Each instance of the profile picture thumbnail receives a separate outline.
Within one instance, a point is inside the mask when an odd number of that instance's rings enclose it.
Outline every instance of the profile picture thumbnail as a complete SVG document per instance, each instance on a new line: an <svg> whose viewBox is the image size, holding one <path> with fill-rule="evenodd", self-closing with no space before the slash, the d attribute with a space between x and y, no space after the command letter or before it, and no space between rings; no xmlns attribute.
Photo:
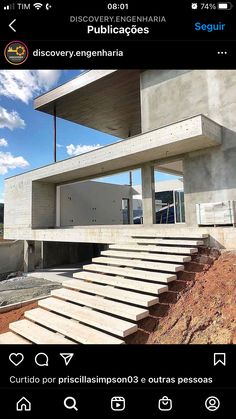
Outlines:
<svg viewBox="0 0 236 419"><path fill-rule="evenodd" d="M8 62L13 65L20 65L24 63L27 60L29 53L28 47L22 42L20 41L12 41L5 47L4 54L5 57Z"/></svg>

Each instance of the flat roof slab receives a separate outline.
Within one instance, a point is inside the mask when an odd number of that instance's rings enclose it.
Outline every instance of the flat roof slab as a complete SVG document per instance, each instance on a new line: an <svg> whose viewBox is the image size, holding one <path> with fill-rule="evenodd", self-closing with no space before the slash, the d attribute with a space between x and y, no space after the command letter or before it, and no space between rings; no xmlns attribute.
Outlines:
<svg viewBox="0 0 236 419"><path fill-rule="evenodd" d="M140 70L93 70L83 73L74 79L40 96L34 100L34 109L53 115L55 108L57 117L122 138L126 138L131 135L135 135L141 132L141 116L140 93Z"/></svg>

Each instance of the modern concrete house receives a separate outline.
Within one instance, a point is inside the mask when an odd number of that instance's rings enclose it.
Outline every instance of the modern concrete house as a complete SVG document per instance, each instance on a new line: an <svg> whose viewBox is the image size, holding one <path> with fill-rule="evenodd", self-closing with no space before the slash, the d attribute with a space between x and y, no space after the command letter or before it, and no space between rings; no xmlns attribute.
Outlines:
<svg viewBox="0 0 236 419"><path fill-rule="evenodd" d="M142 175L142 186L144 225L149 227L154 221L154 168L170 173L181 174L184 180L186 224L186 232L189 227L198 229L196 209L196 204L236 200L235 175L236 149L236 122L235 118L236 70L182 70L153 70L145 71L123 70L92 70L65 84L35 99L35 110L45 112L69 120L120 137L121 141L96 150L5 180L5 238L33 241L50 241L89 242L91 238L91 228L61 229L56 228L56 194L57 186L76 181L92 179L141 167ZM122 239L128 228L111 228L94 229L92 236L97 243L108 243L117 239ZM234 229L218 228L206 230L224 246L233 248ZM128 234L136 227L131 226Z"/></svg>
<svg viewBox="0 0 236 419"><path fill-rule="evenodd" d="M5 213L4 230L5 238L25 240L25 269L32 269L36 249L40 249L43 260L43 242L66 243L92 243L108 245L109 249L105 250L71 280L67 282L64 289L53 291L53 297L42 301L39 308L26 313L27 320L14 324L11 329L28 340L35 341L36 325L31 323L32 335L27 334L28 323L34 321L44 328L40 342L46 342L49 328L62 334L61 341L68 340L91 343L122 343L125 336L138 330L135 322L148 315L148 306L158 302L158 294L168 289L168 282L176 280L176 274L207 239L209 245L230 249L236 249L235 208L236 188L236 70L92 70L34 100L35 109L116 136L121 140L108 146L7 179L5 186ZM80 181L84 181L141 168L142 188L143 225L84 225L62 226L57 224L58 187ZM155 225L155 198L154 175L155 170L181 175L183 179L185 196L185 224ZM62 316L71 317L87 325L78 324L77 331L69 332L67 327L69 320ZM86 306L76 310L67 300ZM96 307L105 312L109 312L109 316L96 312ZM58 342L59 338L54 332L53 339Z"/></svg>

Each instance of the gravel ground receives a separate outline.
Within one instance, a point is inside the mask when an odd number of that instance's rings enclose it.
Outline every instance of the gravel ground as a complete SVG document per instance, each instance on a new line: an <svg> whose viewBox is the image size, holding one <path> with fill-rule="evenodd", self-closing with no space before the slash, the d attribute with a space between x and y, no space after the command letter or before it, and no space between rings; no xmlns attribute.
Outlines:
<svg viewBox="0 0 236 419"><path fill-rule="evenodd" d="M3 306L20 302L43 296L50 294L51 290L56 289L61 287L60 283L49 281L42 278L35 278L21 276L6 280L0 282L0 307Z"/></svg>

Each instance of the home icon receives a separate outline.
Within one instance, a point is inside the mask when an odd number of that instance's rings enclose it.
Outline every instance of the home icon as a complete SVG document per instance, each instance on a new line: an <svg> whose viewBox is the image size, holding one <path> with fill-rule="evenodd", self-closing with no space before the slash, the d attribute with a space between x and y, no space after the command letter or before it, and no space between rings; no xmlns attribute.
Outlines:
<svg viewBox="0 0 236 419"><path fill-rule="evenodd" d="M31 402L27 399L24 397L22 397L16 404L16 411L31 411Z"/></svg>

